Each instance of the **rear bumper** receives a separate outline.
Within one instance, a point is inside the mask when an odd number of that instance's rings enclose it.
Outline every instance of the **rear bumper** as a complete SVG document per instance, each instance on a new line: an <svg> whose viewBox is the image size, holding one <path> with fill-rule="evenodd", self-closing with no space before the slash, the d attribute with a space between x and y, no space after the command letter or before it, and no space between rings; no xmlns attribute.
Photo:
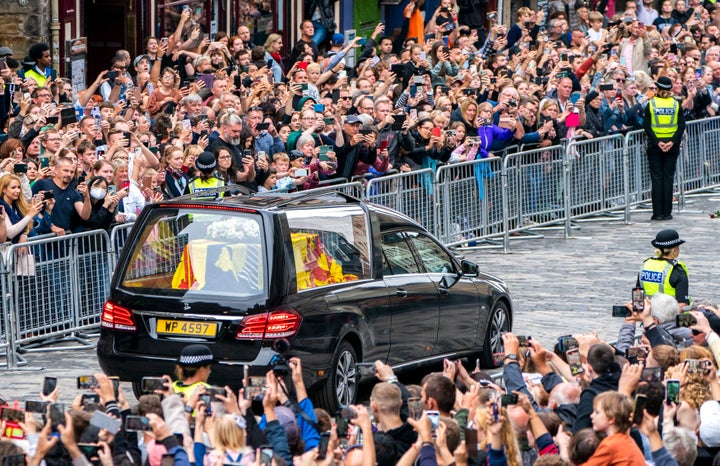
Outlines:
<svg viewBox="0 0 720 466"><path fill-rule="evenodd" d="M175 370L176 358L162 357L152 354L124 353L115 351L113 335L102 331L97 346L97 356L99 365L106 375L118 377L121 381L140 382L143 377L167 375L173 376ZM268 347L263 347L254 359L249 361L239 360L224 360L213 363L209 383L221 386L228 385L235 388L242 386L242 380L244 376L244 366L248 366L249 376L264 376L270 368L270 362L278 353ZM326 357L320 357L310 354L294 354L286 357L298 356L302 359L305 384L309 388L328 376L318 376L317 369L327 370L330 362Z"/></svg>

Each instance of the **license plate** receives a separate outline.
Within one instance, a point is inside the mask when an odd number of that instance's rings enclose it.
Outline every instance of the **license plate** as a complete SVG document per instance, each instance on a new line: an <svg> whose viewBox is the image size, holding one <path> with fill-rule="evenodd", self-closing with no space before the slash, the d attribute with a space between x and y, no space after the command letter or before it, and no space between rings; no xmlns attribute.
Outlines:
<svg viewBox="0 0 720 466"><path fill-rule="evenodd" d="M188 321L170 320L158 319L156 326L156 330L158 334L184 335L191 336L215 337L217 333L217 323Z"/></svg>

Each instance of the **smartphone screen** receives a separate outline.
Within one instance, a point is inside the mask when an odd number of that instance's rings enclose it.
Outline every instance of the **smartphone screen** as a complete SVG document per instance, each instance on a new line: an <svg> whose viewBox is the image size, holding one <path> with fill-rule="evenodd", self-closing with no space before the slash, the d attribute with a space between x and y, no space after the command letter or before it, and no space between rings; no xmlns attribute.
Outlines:
<svg viewBox="0 0 720 466"><path fill-rule="evenodd" d="M57 385L57 378L55 377L45 377L44 380L43 384L42 393L45 397L49 395L56 389Z"/></svg>
<svg viewBox="0 0 720 466"><path fill-rule="evenodd" d="M643 417L643 413L647 400L647 396L642 394L638 394L635 398L635 403L633 413L633 423L638 425L642 423Z"/></svg>
<svg viewBox="0 0 720 466"><path fill-rule="evenodd" d="M582 374L584 371L580 357L578 349L574 349L566 352L566 357L571 370L572 375L575 376Z"/></svg>
<svg viewBox="0 0 720 466"><path fill-rule="evenodd" d="M672 379L666 381L666 399L667 403L672 403L679 404L680 381Z"/></svg>
<svg viewBox="0 0 720 466"><path fill-rule="evenodd" d="M636 312L640 312L644 310L645 293L643 288L634 288L632 291L632 298L633 308Z"/></svg>
<svg viewBox="0 0 720 466"><path fill-rule="evenodd" d="M317 459L322 460L326 458L330 437L330 433L331 432L327 431L322 433L320 437L320 441L318 447Z"/></svg>

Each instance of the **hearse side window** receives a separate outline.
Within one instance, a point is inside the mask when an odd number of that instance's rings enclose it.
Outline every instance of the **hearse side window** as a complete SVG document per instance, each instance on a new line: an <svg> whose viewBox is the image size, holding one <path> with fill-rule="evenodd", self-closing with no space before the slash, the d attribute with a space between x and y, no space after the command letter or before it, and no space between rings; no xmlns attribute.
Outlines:
<svg viewBox="0 0 720 466"><path fill-rule="evenodd" d="M414 232L408 232L407 235L417 252L425 267L426 273L439 273L448 274L455 273L455 268L451 259L448 255L435 241L424 235Z"/></svg>
<svg viewBox="0 0 720 466"><path fill-rule="evenodd" d="M382 235L382 248L385 260L384 271L384 275L396 275L418 273L420 272L414 257L412 251L406 241L404 235L400 232L393 232Z"/></svg>
<svg viewBox="0 0 720 466"><path fill-rule="evenodd" d="M357 207L327 208L320 210L300 210L286 212L290 231L290 239L293 250L298 290L313 288L351 281L371 278L368 227L365 212Z"/></svg>
<svg viewBox="0 0 720 466"><path fill-rule="evenodd" d="M256 296L265 292L264 254L260 217L228 211L192 211L184 209L159 211L147 223L133 250L122 280L122 286L130 289L163 290L172 295L183 295L191 293L236 296Z"/></svg>

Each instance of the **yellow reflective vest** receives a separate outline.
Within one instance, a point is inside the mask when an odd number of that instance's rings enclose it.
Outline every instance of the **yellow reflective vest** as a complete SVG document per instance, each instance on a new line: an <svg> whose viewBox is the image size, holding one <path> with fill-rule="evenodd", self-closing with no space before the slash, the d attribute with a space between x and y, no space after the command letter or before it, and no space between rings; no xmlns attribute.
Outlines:
<svg viewBox="0 0 720 466"><path fill-rule="evenodd" d="M213 176L208 179L204 181L199 177L197 177L190 181L189 185L189 189L191 193L214 189L225 186L223 180ZM207 197L210 199L217 197L215 195L211 195Z"/></svg>
<svg viewBox="0 0 720 466"><path fill-rule="evenodd" d="M654 97L648 103L650 111L651 125L653 132L658 139L668 139L674 136L678 129L678 121L680 109L679 103L675 99L670 97L666 98Z"/></svg>
<svg viewBox="0 0 720 466"><path fill-rule="evenodd" d="M640 274L639 280L647 296L649 297L657 293L661 293L676 297L676 289L670 285L670 276L675 265L682 267L688 275L688 270L684 263L678 261L655 258L649 258L643 264Z"/></svg>

